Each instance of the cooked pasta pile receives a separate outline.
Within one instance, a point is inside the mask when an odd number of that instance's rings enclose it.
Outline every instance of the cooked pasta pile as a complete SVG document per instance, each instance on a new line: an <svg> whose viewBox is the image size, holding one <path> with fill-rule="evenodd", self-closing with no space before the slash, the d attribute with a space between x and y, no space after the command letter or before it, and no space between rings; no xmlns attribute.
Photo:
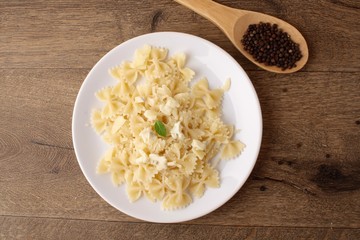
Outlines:
<svg viewBox="0 0 360 240"><path fill-rule="evenodd" d="M115 86L104 88L96 93L96 97L104 103L104 108L92 112L92 126L111 147L100 161L97 169L97 173L110 173L114 184L119 185L125 183L128 197L132 203L144 195L152 201L162 201L162 209L167 210L174 210L188 206L192 201L192 197L199 198L203 196L206 187L216 188L220 186L219 173L209 161L220 152L220 159L231 159L241 153L245 145L239 141L232 140L234 132L233 126L224 124L221 118L221 103L224 92L230 88L230 80L221 88L210 90L206 79L200 80L190 88L189 83L195 75L194 71L184 65L186 60L185 54L181 53L168 57L168 49L152 47L147 45L136 51L133 62L124 62L120 65L109 70L110 74L119 81ZM161 137L154 127L155 122L160 122L165 128L167 134ZM141 84L138 79L145 79Z"/></svg>

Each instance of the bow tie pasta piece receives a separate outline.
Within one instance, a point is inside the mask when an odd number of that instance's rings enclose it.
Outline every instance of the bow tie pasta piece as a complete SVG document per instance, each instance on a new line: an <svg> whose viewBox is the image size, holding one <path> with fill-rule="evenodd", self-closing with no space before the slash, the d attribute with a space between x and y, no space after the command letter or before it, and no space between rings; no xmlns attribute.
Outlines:
<svg viewBox="0 0 360 240"><path fill-rule="evenodd" d="M150 62L152 62L152 63L157 61L164 62L164 59L165 61L168 54L168 49L164 48L158 48L152 47L150 53ZM145 46L146 48L148 47L146 46Z"/></svg>
<svg viewBox="0 0 360 240"><path fill-rule="evenodd" d="M135 87L133 85L129 84L125 81L119 81L112 89L112 94L121 100L126 102L129 98L131 94L135 91Z"/></svg>
<svg viewBox="0 0 360 240"><path fill-rule="evenodd" d="M238 140L232 140L235 130L232 125L226 125L221 118L221 104L224 93L230 89L230 79L221 88L211 89L206 78L202 78L191 87L189 82L195 77L195 72L186 65L186 55L182 53L177 53L168 58L169 50L146 45L135 52L133 61L125 61L109 70L110 75L119 81L113 86L99 90L96 94L97 99L103 103L103 108L92 111L91 120L93 128L111 147L100 160L97 169L97 173L102 174L110 173L112 181L115 185L126 184L126 192L130 202L135 202L143 195L152 202L161 201L162 210L174 210L186 207L191 204L194 198L199 198L204 195L207 188L216 188L221 186L219 171L215 170L217 160L216 155L220 154L221 159L230 159L235 157L243 151L245 145ZM161 122L168 134L159 135L155 128L155 122Z"/></svg>
<svg viewBox="0 0 360 240"><path fill-rule="evenodd" d="M105 103L105 105L102 110L101 113L102 118L110 118L117 114L120 110L123 105L123 104L120 100L119 102L116 96L112 94L112 89L109 87L107 87L97 92L96 95L97 99Z"/></svg>
<svg viewBox="0 0 360 240"><path fill-rule="evenodd" d="M245 148L245 144L239 141L232 141L223 147L223 148L221 152L221 159L227 160L230 159L234 158L240 154L244 149Z"/></svg>
<svg viewBox="0 0 360 240"><path fill-rule="evenodd" d="M101 114L101 111L97 110L93 110L92 113L91 122L92 126L97 133L100 134L105 130L108 125L109 121L109 119L103 118Z"/></svg>
<svg viewBox="0 0 360 240"><path fill-rule="evenodd" d="M112 148L108 150L100 161L97 167L97 173L106 173L110 171L110 167L113 157L115 153L114 148Z"/></svg>
<svg viewBox="0 0 360 240"><path fill-rule="evenodd" d="M168 191L164 199L162 204L162 208L165 210L173 210L186 207L188 205L192 202L192 200L189 194L184 191L188 188L188 187L190 183L190 179L186 177L172 176L171 177L165 179L165 186L167 187Z"/></svg>
<svg viewBox="0 0 360 240"><path fill-rule="evenodd" d="M179 53L172 56L172 57L169 62L174 65L175 65L175 71L180 74L179 78L187 83L191 81L195 74L195 72L189 68L185 67L186 59L186 55L183 53Z"/></svg>
<svg viewBox="0 0 360 240"><path fill-rule="evenodd" d="M147 195L150 200L155 201L159 200L160 201L164 198L165 192L165 186L162 181L159 180L154 178L147 186L147 192L146 190Z"/></svg>
<svg viewBox="0 0 360 240"><path fill-rule="evenodd" d="M151 50L151 46L147 45L146 44L143 48L139 49L136 50L134 56L133 66L138 69L141 70L146 70L150 56Z"/></svg>
<svg viewBox="0 0 360 240"><path fill-rule="evenodd" d="M190 191L195 197L199 198L203 195L207 185L207 187L215 188L219 187L219 175L217 170L206 164L203 169L202 173L200 174L195 174L195 175L192 179L190 185Z"/></svg>
<svg viewBox="0 0 360 240"><path fill-rule="evenodd" d="M152 182L152 180L157 172L157 169L153 166L149 164L145 163L140 163L140 164L136 166L135 164L134 168L134 172L133 181L138 182L145 184Z"/></svg>
<svg viewBox="0 0 360 240"><path fill-rule="evenodd" d="M183 208L189 205L192 201L192 200L189 194L183 191L179 191L181 192L171 192L167 194L163 200L162 204L162 208L165 210L174 210Z"/></svg>
<svg viewBox="0 0 360 240"><path fill-rule="evenodd" d="M121 81L125 81L130 84L134 84L138 79L141 73L141 69L139 69L129 62L124 62L119 66L117 66L109 70L110 74L115 78Z"/></svg>
<svg viewBox="0 0 360 240"><path fill-rule="evenodd" d="M128 183L127 181L126 189L128 197L130 201L130 202L134 202L140 198L142 194L142 193L145 189L143 185L140 182L130 181Z"/></svg>
<svg viewBox="0 0 360 240"><path fill-rule="evenodd" d="M192 175L194 171L196 166L196 162L197 158L195 154L191 153L188 153L182 157L178 162L181 167L182 168L180 168L184 175L185 176L190 176Z"/></svg>

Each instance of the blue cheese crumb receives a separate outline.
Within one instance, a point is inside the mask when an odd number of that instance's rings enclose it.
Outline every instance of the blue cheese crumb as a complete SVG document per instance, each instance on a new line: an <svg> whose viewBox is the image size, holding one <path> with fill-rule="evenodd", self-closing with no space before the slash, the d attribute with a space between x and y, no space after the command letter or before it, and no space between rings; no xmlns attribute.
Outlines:
<svg viewBox="0 0 360 240"><path fill-rule="evenodd" d="M154 165L157 169L158 170L160 171L167 168L167 161L166 157L157 155L158 154L151 154L149 155L150 161L150 163Z"/></svg>

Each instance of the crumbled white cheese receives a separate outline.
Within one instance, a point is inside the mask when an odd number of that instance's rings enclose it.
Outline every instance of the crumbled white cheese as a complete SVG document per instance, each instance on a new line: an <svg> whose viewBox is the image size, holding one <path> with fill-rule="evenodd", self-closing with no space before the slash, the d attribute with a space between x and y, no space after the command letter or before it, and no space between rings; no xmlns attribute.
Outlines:
<svg viewBox="0 0 360 240"><path fill-rule="evenodd" d="M172 111L181 105L174 99L175 98L170 97L168 98L166 103L162 105L160 105L160 108L159 108L161 112L168 116L171 115Z"/></svg>
<svg viewBox="0 0 360 240"><path fill-rule="evenodd" d="M134 102L137 103L143 103L144 102L144 98L139 96L137 96L136 98L135 96Z"/></svg>
<svg viewBox="0 0 360 240"><path fill-rule="evenodd" d="M172 138L176 139L180 139L180 140L184 139L184 135L181 131L181 127L180 122L176 122L170 132L172 137Z"/></svg>
<svg viewBox="0 0 360 240"><path fill-rule="evenodd" d="M149 155L150 159L150 163L156 166L157 170L159 170L159 171L167 168L167 160L164 156L160 156L156 154L151 154Z"/></svg>
<svg viewBox="0 0 360 240"><path fill-rule="evenodd" d="M206 143L204 143L198 140L194 139L192 142L192 147L195 149L201 150L205 150L206 148Z"/></svg>
<svg viewBox="0 0 360 240"><path fill-rule="evenodd" d="M147 110L144 112L144 116L150 121L152 121L156 119L157 117L157 115L155 111L151 110Z"/></svg>
<svg viewBox="0 0 360 240"><path fill-rule="evenodd" d="M163 105L159 105L161 106L159 108L161 112L168 116L171 114L171 108L169 108L165 105L167 104Z"/></svg>
<svg viewBox="0 0 360 240"><path fill-rule="evenodd" d="M151 97L147 98L147 102L151 107L152 105L152 107L156 105L156 99L154 98L149 98Z"/></svg>

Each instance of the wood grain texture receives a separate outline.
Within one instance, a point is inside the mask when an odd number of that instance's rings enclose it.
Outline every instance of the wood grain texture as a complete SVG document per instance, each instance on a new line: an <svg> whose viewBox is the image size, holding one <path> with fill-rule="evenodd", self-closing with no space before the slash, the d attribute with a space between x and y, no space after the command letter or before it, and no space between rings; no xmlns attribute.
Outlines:
<svg viewBox="0 0 360 240"><path fill-rule="evenodd" d="M304 34L310 49L309 62L302 71L287 76L261 71L242 56L218 28L203 18L171 0L144 1L103 0L60 0L8 1L0 0L0 202L0 239L115 239L121 237L125 239L298 239L360 239L360 104L360 31L358 14L360 2L354 0L288 1L216 0L227 6L268 13L290 22ZM264 127L262 147L255 169L242 189L226 204L212 213L201 218L181 224L149 224L130 217L114 209L98 196L85 179L76 160L71 137L71 118L75 99L83 80L93 65L107 52L124 41L139 35L156 31L176 31L190 33L212 41L230 53L244 68L253 82L261 103Z"/></svg>
<svg viewBox="0 0 360 240"><path fill-rule="evenodd" d="M256 227L217 226L205 225L207 226L176 224L157 224L139 223L91 221L59 219L34 218L14 217L0 216L0 222L3 228L8 230L0 234L0 239L70 239L76 237L76 239L157 239L171 240L169 239L208 239L212 240L225 239L229 240L236 239L244 239L248 240L255 239L275 239L279 240L298 239L339 240L359 239L360 235L360 229L318 228L290 228L270 227L272 228ZM142 234L146 232L146 237Z"/></svg>
<svg viewBox="0 0 360 240"><path fill-rule="evenodd" d="M56 1L3 1L0 5L0 31L7 34L0 34L0 67L5 68L91 68L98 59L115 46L128 39L153 31L176 31L190 33L208 39L226 50L247 70L253 70L258 69L241 55L225 36L213 24L173 1L168 0L148 1L88 1L84 2L79 0ZM274 1L269 2L265 0L257 1L246 0L242 1L217 1L228 6L263 12L270 14L288 21L299 29L307 40L310 50L310 60L303 71L359 71L360 53L360 30L358 24L357 12L360 7L358 1L308 1L302 2Z"/></svg>
<svg viewBox="0 0 360 240"><path fill-rule="evenodd" d="M191 222L198 224L209 224L251 226L349 227L360 227L360 209L357 202L360 196L359 159L360 154L359 117L360 87L358 73L332 73L330 79L328 73L298 73L290 77L264 72L249 72L260 98L264 121L264 135L260 155L254 171L247 183L227 204L207 216ZM0 177L0 189L6 193L0 200L0 214L79 219L130 221L137 221L115 210L102 200L91 188L80 171L72 148L71 135L71 122L72 106L81 83L88 70L70 69L11 69L0 71L2 77L1 84L8 94L0 96L2 117L0 121L1 159L0 165L3 173ZM44 89L44 79L51 83L51 87Z"/></svg>

